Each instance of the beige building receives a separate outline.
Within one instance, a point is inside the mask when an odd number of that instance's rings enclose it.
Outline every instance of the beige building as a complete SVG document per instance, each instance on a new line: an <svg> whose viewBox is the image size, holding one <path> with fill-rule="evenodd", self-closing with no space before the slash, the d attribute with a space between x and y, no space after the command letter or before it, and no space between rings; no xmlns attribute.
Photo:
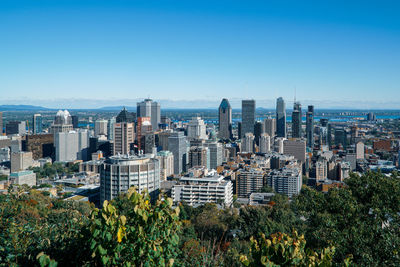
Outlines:
<svg viewBox="0 0 400 267"><path fill-rule="evenodd" d="M114 142L113 153L114 155L121 154L129 154L131 149L131 145L134 143L135 139L135 127L134 123L122 122L120 123L115 123L114 128Z"/></svg>
<svg viewBox="0 0 400 267"><path fill-rule="evenodd" d="M284 140L283 143L283 154L288 155L294 156L295 159L300 161L305 164L306 158L306 141L302 139L293 138L293 139Z"/></svg>
<svg viewBox="0 0 400 267"><path fill-rule="evenodd" d="M169 176L173 175L174 169L174 160L173 153L169 151L161 151L157 153L157 158L160 162L160 180L166 180Z"/></svg>
<svg viewBox="0 0 400 267"><path fill-rule="evenodd" d="M17 184L21 185L25 184L29 186L33 186L36 185L36 174L32 171L20 171L18 172L14 172L10 174L9 179L12 184Z"/></svg>
<svg viewBox="0 0 400 267"><path fill-rule="evenodd" d="M18 172L26 169L32 166L33 164L32 152L15 152L11 153L11 172Z"/></svg>

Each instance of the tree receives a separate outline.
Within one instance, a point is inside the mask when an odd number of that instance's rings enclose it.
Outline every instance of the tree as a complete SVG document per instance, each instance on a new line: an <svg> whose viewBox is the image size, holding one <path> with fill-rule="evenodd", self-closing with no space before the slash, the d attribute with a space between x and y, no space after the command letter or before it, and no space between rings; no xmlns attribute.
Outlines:
<svg viewBox="0 0 400 267"><path fill-rule="evenodd" d="M135 188L130 188L128 192L119 198L124 200L128 200L130 204L128 210L119 210L113 201L109 202L105 201L101 210L96 209L92 211L90 229L91 233L91 237L89 241L91 251L95 262L107 266L123 265L128 266L169 266L173 264L178 254L179 233L181 225L179 218L179 208L172 209L172 199L161 200L157 200L153 206L150 202L150 196L145 192L141 194L137 193Z"/></svg>

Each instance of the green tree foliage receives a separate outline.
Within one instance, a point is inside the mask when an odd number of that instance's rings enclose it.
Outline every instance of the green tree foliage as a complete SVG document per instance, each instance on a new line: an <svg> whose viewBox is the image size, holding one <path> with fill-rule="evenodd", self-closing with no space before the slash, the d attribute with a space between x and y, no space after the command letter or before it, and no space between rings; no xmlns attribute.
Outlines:
<svg viewBox="0 0 400 267"><path fill-rule="evenodd" d="M129 266L172 266L178 254L179 234L180 227L179 214L179 208L172 209L172 199L158 200L153 206L150 202L150 196L146 193L141 194L137 193L135 189L131 188L126 195L121 196L123 204L127 209L123 210L119 210L114 203L105 201L101 210L96 209L92 212L90 230L92 235L89 242L93 257L97 264L108 266L122 265ZM131 205L126 205L126 199Z"/></svg>
<svg viewBox="0 0 400 267"><path fill-rule="evenodd" d="M314 249L319 249L332 244L336 247L335 261L340 262L350 254L354 256L354 263L363 266L400 266L400 178L395 176L387 177L379 173L370 172L360 176L353 174L344 182L348 185L344 188L332 189L326 194L305 187L293 203L293 208L300 217L304 218L305 234L308 246Z"/></svg>
<svg viewBox="0 0 400 267"><path fill-rule="evenodd" d="M260 234L257 239L251 237L250 257L243 255L240 258L240 262L245 266L304 266L332 266L332 256L335 248L331 247L325 249L319 254L308 249L306 249L306 241L303 236L299 236L295 230L291 236L283 233L272 234L269 238L266 238L264 234ZM346 260L345 264L349 265L349 260Z"/></svg>

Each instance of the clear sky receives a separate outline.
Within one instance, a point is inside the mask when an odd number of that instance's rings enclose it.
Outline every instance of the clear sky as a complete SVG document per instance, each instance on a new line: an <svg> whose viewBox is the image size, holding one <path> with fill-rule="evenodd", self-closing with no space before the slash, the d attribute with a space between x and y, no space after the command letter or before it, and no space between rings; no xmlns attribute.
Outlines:
<svg viewBox="0 0 400 267"><path fill-rule="evenodd" d="M272 100L280 96L291 102L297 87L297 98L303 102L315 102L327 107L332 103L346 103L350 106L359 107L361 102L376 107L400 108L400 1L349 1L284 1L263 1L205 0L169 1L71 0L31 1L0 0L0 104L40 104L51 107L59 100L67 102L73 99L95 99L104 106L108 102L113 105L122 100L150 97L160 100L202 99L204 103L225 97L234 99L251 98L258 100Z"/></svg>

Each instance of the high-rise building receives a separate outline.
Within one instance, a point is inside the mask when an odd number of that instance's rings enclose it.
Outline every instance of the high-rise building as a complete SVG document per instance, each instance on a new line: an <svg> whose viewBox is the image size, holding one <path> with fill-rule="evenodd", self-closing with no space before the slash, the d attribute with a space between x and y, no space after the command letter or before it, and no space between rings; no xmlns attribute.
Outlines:
<svg viewBox="0 0 400 267"><path fill-rule="evenodd" d="M285 138L287 137L286 120L286 106L283 98L281 97L280 96L277 100L276 109L276 133L278 137L282 137Z"/></svg>
<svg viewBox="0 0 400 267"><path fill-rule="evenodd" d="M199 146L201 147L191 147L189 151L189 168L198 167L204 167L208 169L210 169L210 152L208 148L209 147L203 147Z"/></svg>
<svg viewBox="0 0 400 267"><path fill-rule="evenodd" d="M261 134L259 142L260 149L260 153L269 153L270 151L270 136L266 133L262 133L264 134Z"/></svg>
<svg viewBox="0 0 400 267"><path fill-rule="evenodd" d="M263 122L257 121L254 126L254 134L255 142L259 147L259 141L261 134L265 133L265 124Z"/></svg>
<svg viewBox="0 0 400 267"><path fill-rule="evenodd" d="M183 132L179 131L179 132L172 132L168 138L168 150L172 152L174 157L174 174L180 174L185 171L186 171L188 160L188 144L185 136Z"/></svg>
<svg viewBox="0 0 400 267"><path fill-rule="evenodd" d="M33 163L32 152L12 152L11 155L11 172L17 172L25 170L30 167L31 167Z"/></svg>
<svg viewBox="0 0 400 267"><path fill-rule="evenodd" d="M121 122L119 123L115 123L114 128L114 140L113 153L114 155L121 154L129 154L131 150L135 140L135 127L134 123L125 122Z"/></svg>
<svg viewBox="0 0 400 267"><path fill-rule="evenodd" d="M144 151L144 141L142 137L146 135L147 134L152 133L153 129L152 130L151 118L149 117L139 117L137 118L136 133L136 138L138 146L138 150L140 151L140 150Z"/></svg>
<svg viewBox="0 0 400 267"><path fill-rule="evenodd" d="M242 117L241 130L241 134L240 138L244 137L246 133L250 133L254 134L255 114L256 104L255 100L242 100Z"/></svg>
<svg viewBox="0 0 400 267"><path fill-rule="evenodd" d="M116 119L116 123L126 122L128 123L132 123L136 121L136 113L132 112L128 112L125 107L124 107L118 115L117 115Z"/></svg>
<svg viewBox="0 0 400 267"><path fill-rule="evenodd" d="M367 115L367 120L370 121L376 121L376 116L373 112L369 112Z"/></svg>
<svg viewBox="0 0 400 267"><path fill-rule="evenodd" d="M267 176L267 184L274 189L275 192L287 195L290 199L294 195L299 194L301 189L302 183L302 176L300 168L289 168L285 167L280 170L272 170Z"/></svg>
<svg viewBox="0 0 400 267"><path fill-rule="evenodd" d="M103 163L100 168L100 200L102 204L106 200L112 200L120 194L128 191L130 187L135 186L138 192L140 193L146 190L150 195L152 199L156 199L158 197L160 185L160 164L158 159L142 155L140 156L119 155L115 156L112 156Z"/></svg>
<svg viewBox="0 0 400 267"><path fill-rule="evenodd" d="M274 118L266 118L265 120L264 118L265 132L272 138L274 138L276 135L276 119Z"/></svg>
<svg viewBox="0 0 400 267"><path fill-rule="evenodd" d="M255 169L251 169L249 170L245 170L240 172L236 179L236 192L239 198L240 197L247 198L251 193L258 192L261 190L264 184L264 178L265 172L261 170Z"/></svg>
<svg viewBox="0 0 400 267"><path fill-rule="evenodd" d="M166 180L167 178L168 177L173 175L174 171L174 160L173 153L170 151L161 151L157 153L157 158L160 162L160 180Z"/></svg>
<svg viewBox="0 0 400 267"><path fill-rule="evenodd" d="M356 159L364 159L365 157L365 146L363 142L359 141L358 143L357 141L356 148Z"/></svg>
<svg viewBox="0 0 400 267"><path fill-rule="evenodd" d="M78 129L79 127L79 116L77 115L72 115L71 117L72 125L73 129Z"/></svg>
<svg viewBox="0 0 400 267"><path fill-rule="evenodd" d="M153 130L158 130L159 126L158 126L161 121L160 106L160 104L150 99L145 99L144 101L140 102L137 103L137 117L150 117L151 123Z"/></svg>
<svg viewBox="0 0 400 267"><path fill-rule="evenodd" d="M305 140L301 139L289 139L283 141L283 154L288 155L294 156L295 159L300 161L301 163L305 163L306 161L306 144Z"/></svg>
<svg viewBox="0 0 400 267"><path fill-rule="evenodd" d="M9 121L6 125L6 135L14 135L12 134L25 135L26 133L26 122L24 121Z"/></svg>
<svg viewBox="0 0 400 267"><path fill-rule="evenodd" d="M295 138L301 138L302 136L302 114L301 105L299 102L295 102L294 105L292 115L292 137Z"/></svg>
<svg viewBox="0 0 400 267"><path fill-rule="evenodd" d="M248 153L253 153L254 149L254 138L255 138L253 134L251 133L246 133L244 138L242 138L242 143L241 152Z"/></svg>
<svg viewBox="0 0 400 267"><path fill-rule="evenodd" d="M4 135L3 134L3 114L4 113L0 112L0 136Z"/></svg>
<svg viewBox="0 0 400 267"><path fill-rule="evenodd" d="M219 107L219 130L218 137L221 139L231 139L232 137L232 109L228 100L224 98L221 103Z"/></svg>
<svg viewBox="0 0 400 267"><path fill-rule="evenodd" d="M37 134L42 133L42 118L41 114L34 114L33 117L33 134Z"/></svg>
<svg viewBox="0 0 400 267"><path fill-rule="evenodd" d="M342 148L346 148L347 146L347 133L345 129L343 128L336 128L334 132L334 137L335 145L338 146L340 145L344 147Z"/></svg>
<svg viewBox="0 0 400 267"><path fill-rule="evenodd" d="M59 132L68 132L72 130L73 130L72 118L70 114L67 110L61 111L63 110L59 110L56 115L55 118L53 125L50 128L50 133L55 134Z"/></svg>
<svg viewBox="0 0 400 267"><path fill-rule="evenodd" d="M56 161L65 162L69 162L77 160L81 160L85 161L89 159L89 134L87 130L76 130L78 131L60 132L55 133L55 139L54 137L56 156Z"/></svg>
<svg viewBox="0 0 400 267"><path fill-rule="evenodd" d="M215 169L222 164L223 154L223 149L222 144L214 140L207 140L204 145L209 148L210 154L210 169Z"/></svg>
<svg viewBox="0 0 400 267"><path fill-rule="evenodd" d="M204 140L208 138L206 132L206 126L203 120L199 117L193 117L189 122L187 128L187 135L188 139L204 139Z"/></svg>
<svg viewBox="0 0 400 267"><path fill-rule="evenodd" d="M314 148L314 106L310 105L308 106L308 110L306 114L306 132L307 142L307 146L311 148Z"/></svg>
<svg viewBox="0 0 400 267"><path fill-rule="evenodd" d="M326 160L324 159L320 159L316 161L315 166L315 176L316 180L326 180L328 175L328 164Z"/></svg>
<svg viewBox="0 0 400 267"><path fill-rule="evenodd" d="M94 132L95 136L107 135L108 131L107 130L108 121L106 120L97 120L95 121L95 125Z"/></svg>
<svg viewBox="0 0 400 267"><path fill-rule="evenodd" d="M116 118L114 117L112 118L110 118L107 123L107 139L111 141L114 140L114 129L116 121Z"/></svg>

